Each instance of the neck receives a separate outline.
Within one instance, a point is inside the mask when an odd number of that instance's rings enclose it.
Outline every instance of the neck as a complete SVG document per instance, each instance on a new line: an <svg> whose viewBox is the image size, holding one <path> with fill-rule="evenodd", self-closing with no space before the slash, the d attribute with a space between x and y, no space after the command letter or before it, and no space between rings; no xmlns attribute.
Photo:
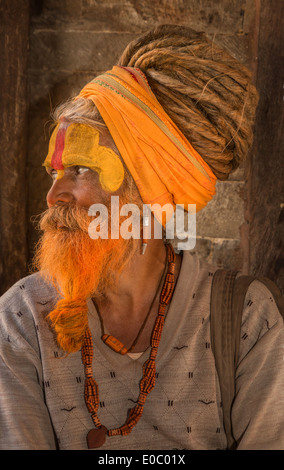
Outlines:
<svg viewBox="0 0 284 470"><path fill-rule="evenodd" d="M123 307L128 306L130 307L140 303L141 298L144 298L147 291L155 290L155 283L159 278L164 268L166 260L166 250L162 240L151 240L148 244L145 254L141 255L139 251L135 253L129 265L120 277L116 291L107 291L104 296L106 303L118 305L123 304Z"/></svg>
<svg viewBox="0 0 284 470"><path fill-rule="evenodd" d="M104 296L95 299L101 315L105 330L122 341L127 347L133 341L151 306L151 311L144 331L134 351L141 351L148 347L151 333L158 309L160 292L157 292L161 278L163 274L166 262L166 249L162 240L149 240L145 254L143 256L139 251L134 255L132 261L119 280L118 287L116 292L110 291L106 292ZM178 273L180 261L177 256L177 263L176 276ZM154 302L153 301L156 294L158 294ZM161 290L162 286L160 286L159 291Z"/></svg>

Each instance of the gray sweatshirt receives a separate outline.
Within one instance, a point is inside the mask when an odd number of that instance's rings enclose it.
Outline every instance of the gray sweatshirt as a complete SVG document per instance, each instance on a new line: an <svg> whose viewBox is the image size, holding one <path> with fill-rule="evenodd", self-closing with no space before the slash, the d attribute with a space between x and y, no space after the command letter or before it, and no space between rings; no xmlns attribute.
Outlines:
<svg viewBox="0 0 284 470"><path fill-rule="evenodd" d="M45 282L38 273L18 281L0 300L0 449L27 449L31 450L74 449L87 449L86 436L88 431L94 427L84 401L84 373L80 351L66 356L59 348L46 321L46 316L56 303L57 295L53 287ZM209 450L226 448L226 438L223 427L220 389L210 342L210 298L212 275L216 268L200 261L185 251L178 281L166 319L158 352L155 389L148 396L142 417L129 436L108 437L102 449L142 449L163 450L178 449ZM284 449L284 335L283 320L269 291L259 281L254 281L249 288L244 305L239 360L236 377L236 395L232 411L234 437L240 440L238 449ZM108 429L124 425L128 410L133 407L138 396L143 364L149 355L149 348L138 358L119 355L108 348L101 340L101 327L94 305L89 301L89 325L93 335L94 349L93 371L99 390L100 403L98 412L100 420Z"/></svg>

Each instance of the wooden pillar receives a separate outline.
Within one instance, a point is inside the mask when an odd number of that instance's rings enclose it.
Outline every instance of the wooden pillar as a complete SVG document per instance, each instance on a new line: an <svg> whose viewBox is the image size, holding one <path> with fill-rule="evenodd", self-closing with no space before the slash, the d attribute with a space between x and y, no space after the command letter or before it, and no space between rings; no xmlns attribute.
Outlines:
<svg viewBox="0 0 284 470"><path fill-rule="evenodd" d="M1 90L0 99L0 150L0 282L0 294L4 292L15 282L26 273L27 251L26 228L26 176L25 172L27 131L28 98L27 89L27 66L29 35L29 0L2 0L0 4L0 42L1 46L0 51L1 74L0 83Z"/></svg>
<svg viewBox="0 0 284 470"><path fill-rule="evenodd" d="M278 284L284 292L284 157L283 153L284 143L283 115L284 75L283 35L284 27L284 2L277 0L257 0L259 11L259 27L257 61L257 85L260 95L260 100L257 113L255 132L255 142L252 154L251 164L250 199L250 269L253 274L263 274L268 276Z"/></svg>

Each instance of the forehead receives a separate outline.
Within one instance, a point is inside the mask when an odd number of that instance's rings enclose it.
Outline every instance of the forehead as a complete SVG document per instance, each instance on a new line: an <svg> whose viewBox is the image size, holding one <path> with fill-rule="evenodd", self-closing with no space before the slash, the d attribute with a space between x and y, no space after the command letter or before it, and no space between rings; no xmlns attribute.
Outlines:
<svg viewBox="0 0 284 470"><path fill-rule="evenodd" d="M117 153L109 146L111 141L111 137L104 136L103 141L107 143L101 146L99 130L84 124L61 122L57 125L50 139L48 154L43 165L58 170L63 170L68 167L80 165L88 167L98 172L101 184L103 188L109 191L116 191L121 185L124 178L124 167Z"/></svg>

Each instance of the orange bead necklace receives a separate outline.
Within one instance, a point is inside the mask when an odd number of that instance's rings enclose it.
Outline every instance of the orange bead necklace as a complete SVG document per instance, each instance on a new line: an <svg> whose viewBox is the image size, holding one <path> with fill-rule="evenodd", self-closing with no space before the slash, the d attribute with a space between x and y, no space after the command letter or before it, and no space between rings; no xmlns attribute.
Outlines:
<svg viewBox="0 0 284 470"><path fill-rule="evenodd" d="M102 425L97 414L99 403L99 393L98 386L93 376L92 364L93 360L93 347L92 336L89 328L86 329L84 343L82 347L82 361L84 365L85 375L85 388L84 395L87 408L97 429L92 429L88 432L87 439L88 448L97 448L103 445L107 436L128 435L137 423L142 415L147 396L151 392L155 385L156 362L155 362L163 328L166 309L172 297L174 289L175 254L171 245L167 243L166 247L167 251L168 267L167 272L160 296L160 300L158 312L151 336L151 349L149 357L143 365L143 375L140 384L140 391L137 403L130 411L126 421L120 428L108 429Z"/></svg>

